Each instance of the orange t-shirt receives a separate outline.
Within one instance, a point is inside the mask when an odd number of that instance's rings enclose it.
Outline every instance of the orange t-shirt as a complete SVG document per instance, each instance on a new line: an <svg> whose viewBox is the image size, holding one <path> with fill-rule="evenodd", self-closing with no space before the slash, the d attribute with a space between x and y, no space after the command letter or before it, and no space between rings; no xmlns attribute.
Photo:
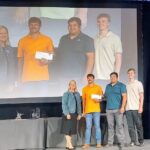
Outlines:
<svg viewBox="0 0 150 150"><path fill-rule="evenodd" d="M91 87L88 85L83 88L82 92L83 108L83 114L85 114L95 112L100 112L100 103L93 100L92 98L92 94L102 95L103 94L103 90L102 90L101 86L100 86L96 84L95 83L93 87Z"/></svg>
<svg viewBox="0 0 150 150"><path fill-rule="evenodd" d="M52 40L48 37L40 33L38 37L34 39L34 38L31 37L31 35L28 35L22 38L19 42L18 48L18 52L17 57L19 58L23 58L24 60L22 76L22 82L34 81L49 80L49 76L48 65L40 65L39 60L35 59L35 55L37 51L44 52L53 52L54 48Z"/></svg>

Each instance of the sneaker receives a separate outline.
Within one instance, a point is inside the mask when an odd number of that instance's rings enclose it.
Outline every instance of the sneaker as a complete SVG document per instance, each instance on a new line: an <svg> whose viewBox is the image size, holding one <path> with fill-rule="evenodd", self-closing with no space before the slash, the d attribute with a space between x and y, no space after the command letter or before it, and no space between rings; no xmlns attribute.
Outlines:
<svg viewBox="0 0 150 150"><path fill-rule="evenodd" d="M119 148L122 148L126 146L123 144L119 144Z"/></svg>
<svg viewBox="0 0 150 150"><path fill-rule="evenodd" d="M101 144L97 144L96 147L97 148L101 148L103 146Z"/></svg>
<svg viewBox="0 0 150 150"><path fill-rule="evenodd" d="M136 143L132 142L131 141L130 146L135 146L135 144Z"/></svg>
<svg viewBox="0 0 150 150"><path fill-rule="evenodd" d="M112 147L114 145L112 144L108 144L104 146L107 148Z"/></svg>
<svg viewBox="0 0 150 150"><path fill-rule="evenodd" d="M125 142L124 147L130 147L131 146L130 143L126 143Z"/></svg>
<svg viewBox="0 0 150 150"><path fill-rule="evenodd" d="M76 148L72 147L70 148L67 149L69 150L74 150Z"/></svg>
<svg viewBox="0 0 150 150"><path fill-rule="evenodd" d="M140 147L144 146L144 142L142 142L140 143L139 144Z"/></svg>
<svg viewBox="0 0 150 150"><path fill-rule="evenodd" d="M90 147L90 145L88 144L86 144L82 146L82 149L86 149Z"/></svg>

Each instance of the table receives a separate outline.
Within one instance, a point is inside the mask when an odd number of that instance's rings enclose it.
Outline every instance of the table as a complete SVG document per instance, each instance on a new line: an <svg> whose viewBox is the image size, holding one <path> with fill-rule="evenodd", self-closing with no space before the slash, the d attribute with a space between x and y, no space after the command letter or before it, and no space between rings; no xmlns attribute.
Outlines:
<svg viewBox="0 0 150 150"><path fill-rule="evenodd" d="M45 130L46 124L45 119L41 119L31 119L13 120L0 120L0 150L21 149L37 148L41 148L41 149L45 147Z"/></svg>
<svg viewBox="0 0 150 150"><path fill-rule="evenodd" d="M53 117L49 118L31 119L11 120L0 120L0 150L25 149L42 149L56 147L65 147L65 140L64 135L60 134L61 121L61 117ZM85 118L83 118L78 122L78 126L77 135L73 136L73 144L76 146L80 146L84 144L85 124ZM102 140L102 144L107 144L108 131L107 130L107 121L106 116L101 116L101 122ZM130 142L126 120L126 117L124 117L125 140L125 144ZM95 141L95 131L94 126L92 127L91 144L96 144Z"/></svg>
<svg viewBox="0 0 150 150"><path fill-rule="evenodd" d="M54 147L65 147L65 140L64 135L60 134L61 120L61 118L55 117L51 118L48 118L47 121L47 131L46 146L47 148ZM78 126L77 135L74 135L72 139L73 143L73 145L78 146L80 146L84 144L85 125L85 119L83 118L78 122ZM108 132L107 120L105 115L104 115L102 116L101 117L101 127L102 143L103 145L107 144ZM124 115L124 126L125 142L126 144L130 143L130 138L129 136L127 124L126 118ZM91 144L94 145L96 144L95 137L95 129L93 125L92 129L91 140ZM116 137L115 138L115 143L119 142L118 141Z"/></svg>

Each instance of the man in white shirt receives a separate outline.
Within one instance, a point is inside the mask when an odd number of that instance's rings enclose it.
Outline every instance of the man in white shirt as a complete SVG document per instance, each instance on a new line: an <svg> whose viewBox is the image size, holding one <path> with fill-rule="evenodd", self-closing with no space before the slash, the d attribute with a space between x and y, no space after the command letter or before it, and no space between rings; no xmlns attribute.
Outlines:
<svg viewBox="0 0 150 150"><path fill-rule="evenodd" d="M142 116L143 108L144 97L144 93L143 86L141 82L137 80L135 80L135 74L136 72L134 68L131 68L127 71L128 75L128 82L126 88L127 86L127 98L126 111L126 115L128 126L129 133L131 140L131 141L130 145L133 146L136 144L136 133L135 126L136 126L138 138L139 146L143 146L144 141L143 136Z"/></svg>
<svg viewBox="0 0 150 150"><path fill-rule="evenodd" d="M97 23L99 30L99 32L94 41L95 43L95 74L97 79L108 80L109 80L109 77L110 73L115 71L116 72L119 74L121 66L122 60L122 45L119 36L115 34L109 30L110 20L110 16L107 14L100 14L97 18Z"/></svg>

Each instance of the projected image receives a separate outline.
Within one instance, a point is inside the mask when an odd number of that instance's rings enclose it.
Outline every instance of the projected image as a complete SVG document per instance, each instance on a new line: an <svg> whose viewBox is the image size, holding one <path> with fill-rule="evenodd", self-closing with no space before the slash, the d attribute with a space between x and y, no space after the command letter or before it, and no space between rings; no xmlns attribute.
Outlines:
<svg viewBox="0 0 150 150"><path fill-rule="evenodd" d="M114 71L119 72L119 79L123 82L127 82L127 77L126 72L129 67L134 67L137 71L137 19L136 21L137 14L136 9L104 8L71 8L49 7L0 7L0 21L0 82L0 87L1 89L0 98L27 97L57 97L62 96L67 87L68 81L75 80L77 81L79 93L86 84L86 75L89 73L93 73L96 78L96 82L102 86L105 89L106 84L109 83L109 74Z"/></svg>

